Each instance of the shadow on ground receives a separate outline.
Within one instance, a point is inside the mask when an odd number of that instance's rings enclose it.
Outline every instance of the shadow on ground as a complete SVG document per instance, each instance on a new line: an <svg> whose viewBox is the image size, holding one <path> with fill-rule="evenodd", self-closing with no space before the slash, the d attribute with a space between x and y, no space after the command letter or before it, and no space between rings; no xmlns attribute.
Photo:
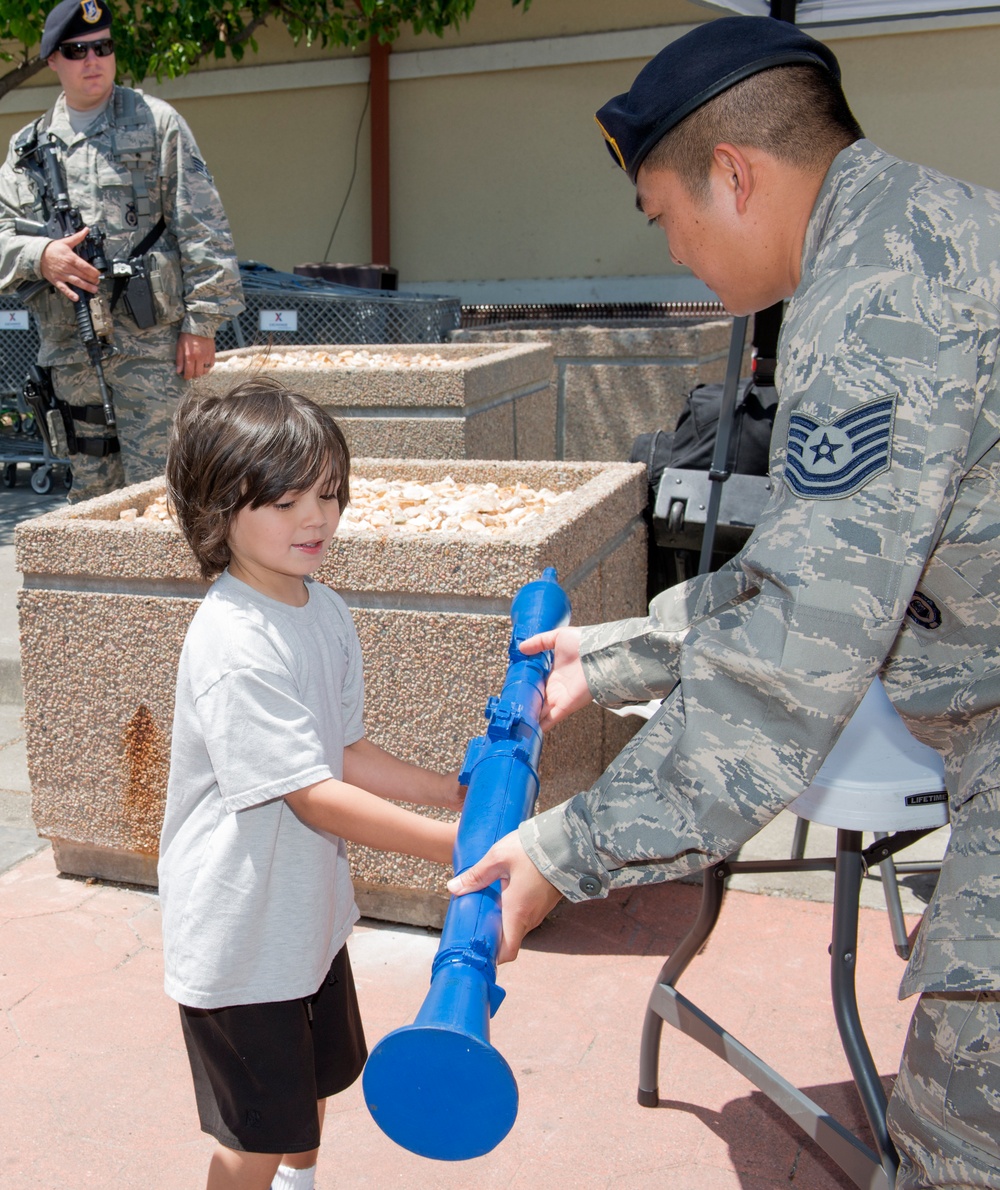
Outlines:
<svg viewBox="0 0 1000 1190"><path fill-rule="evenodd" d="M57 476L50 492L46 494L38 494L30 488L30 469L24 465L18 465L15 486L0 485L0 547L13 545L15 527L22 521L64 507L66 492L61 476ZM0 467L0 475L4 469Z"/></svg>
<svg viewBox="0 0 1000 1190"><path fill-rule="evenodd" d="M697 1119L727 1145L733 1168L746 1190L757 1190L763 1172L759 1165L759 1145L748 1142L748 1137L781 1132L787 1138L791 1158L786 1177L790 1187L814 1184L816 1167L822 1170L834 1185L848 1190L856 1184L813 1140L760 1091L754 1091L747 1095L731 1100L719 1111L673 1099L660 1099L656 1109L665 1112L683 1112ZM870 1148L874 1150L874 1141L852 1081L801 1088L803 1092ZM887 1097L891 1092L894 1076L882 1078ZM780 1148L780 1142L776 1141L774 1151Z"/></svg>
<svg viewBox="0 0 1000 1190"><path fill-rule="evenodd" d="M561 902L545 921L524 940L524 949L549 953L645 955L667 956L688 931L696 918L701 900L701 887L683 883L673 882L613 891L605 898L579 903Z"/></svg>

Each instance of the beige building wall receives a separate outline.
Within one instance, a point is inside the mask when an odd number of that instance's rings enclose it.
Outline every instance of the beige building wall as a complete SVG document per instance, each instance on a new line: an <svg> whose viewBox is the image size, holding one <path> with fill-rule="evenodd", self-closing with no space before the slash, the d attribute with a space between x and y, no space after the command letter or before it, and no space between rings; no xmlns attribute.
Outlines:
<svg viewBox="0 0 1000 1190"><path fill-rule="evenodd" d="M535 0L526 14L503 0L480 0L469 23L442 39L405 33L395 45L391 63L392 260L403 286L458 293L467 301L627 299L702 295L699 286L670 264L665 243L634 209L632 187L606 154L592 117L596 107L629 85L645 60L671 38L710 14L689 0ZM364 54L293 45L281 29L264 31L260 51L238 67L214 65L175 82L149 82L146 89L172 101L193 129L223 194L240 255L284 269L323 258L361 263L370 260L368 116L365 110L367 63ZM886 149L976 182L1000 188L1000 124L996 121L1000 23L976 23L954 28L936 21L901 23L878 35L823 33L841 61L847 93L866 132ZM4 142L55 95L46 74L0 101L0 137Z"/></svg>

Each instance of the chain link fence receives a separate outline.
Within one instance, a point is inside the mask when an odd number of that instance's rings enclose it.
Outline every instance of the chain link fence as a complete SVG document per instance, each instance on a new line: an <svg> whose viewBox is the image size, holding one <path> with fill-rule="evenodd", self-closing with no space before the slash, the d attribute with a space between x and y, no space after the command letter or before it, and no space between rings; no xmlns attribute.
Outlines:
<svg viewBox="0 0 1000 1190"><path fill-rule="evenodd" d="M461 324L461 304L458 298L351 287L290 273L281 272L253 262L240 264L246 308L236 321L224 325L215 339L218 351L247 346L416 343L440 343Z"/></svg>
<svg viewBox="0 0 1000 1190"><path fill-rule="evenodd" d="M241 263L246 308L237 321L223 324L215 340L219 351L245 346L315 345L443 342L461 323L461 305L458 298L363 289L277 271L253 261ZM30 364L37 360L39 338L34 319L16 294L0 294L0 401L12 401L21 390Z"/></svg>
<svg viewBox="0 0 1000 1190"><path fill-rule="evenodd" d="M27 376L29 366L37 361L39 338L33 319L19 298L14 294L0 294L0 402L10 402L15 400Z"/></svg>

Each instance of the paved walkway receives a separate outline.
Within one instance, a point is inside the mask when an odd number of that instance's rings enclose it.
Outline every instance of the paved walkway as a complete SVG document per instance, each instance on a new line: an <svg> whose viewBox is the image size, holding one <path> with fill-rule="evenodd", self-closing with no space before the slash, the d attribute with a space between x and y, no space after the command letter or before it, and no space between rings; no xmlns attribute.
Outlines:
<svg viewBox="0 0 1000 1190"><path fill-rule="evenodd" d="M46 844L35 835L30 816L30 796L23 731L21 725L22 700L16 599L22 580L15 567L14 531L20 521L60 507L64 504L65 490L61 483L55 485L49 495L37 495L29 485L30 471L26 465L19 465L14 488L0 487L0 872Z"/></svg>
<svg viewBox="0 0 1000 1190"><path fill-rule="evenodd" d="M321 1190L526 1190L530 1188L656 1190L831 1190L851 1185L814 1145L736 1073L681 1034L665 1029L659 1109L636 1106L637 1052L645 1001L661 963L694 917L699 890L687 885L662 885L564 910L534 933L518 961L501 972L507 996L493 1023L491 1040L515 1072L520 1092L519 1116L510 1135L486 1157L454 1164L424 1160L396 1147L371 1122L358 1084L332 1102L317 1178ZM163 996L158 907L154 894L56 877L49 850L23 861L0 878L0 1185L9 1190L190 1190L201 1185L212 1143L199 1133L175 1007ZM850 1127L864 1129L836 1033L827 989L829 905L736 892L729 895L717 932L680 984L686 994ZM383 927L365 921L349 943L370 1044L414 1018L424 995L437 938L429 931ZM894 1074L910 1009L894 997L902 966L892 947L884 911L863 910L857 975L862 1012L878 1069L886 1078Z"/></svg>
<svg viewBox="0 0 1000 1190"><path fill-rule="evenodd" d="M635 1102L638 1042L645 1002L659 967L692 921L700 893L691 885L663 885L560 911L532 935L519 961L501 971L508 996L493 1023L492 1039L517 1076L522 1101L510 1136L483 1159L451 1165L416 1158L387 1140L371 1121L357 1085L332 1104L317 1183L325 1189L510 1190L523 1187L706 1190L826 1190L851 1184L807 1138L739 1075L680 1034L665 1029L659 1109L641 1109ZM188 1190L201 1186L211 1142L199 1133L175 1008L163 995L158 903L153 892L60 877L50 851L32 830L18 688L12 531L15 521L59 505L60 495L38 497L25 486L0 490L0 698L0 1186L5 1190ZM728 899L715 935L682 980L681 990L850 1127L865 1132L836 1033L828 992L831 876L742 878ZM414 1017L422 1001L437 940L433 932L365 921L349 944L370 1043ZM895 1071L911 1006L895 1000L902 966L893 949L879 881L865 881L858 969L860 1008L878 1069L889 1080ZM745 858L788 855L793 819L783 814L744 853ZM929 893L927 877L904 881L904 906L912 929ZM809 853L830 853L833 832L812 828ZM926 850L940 854L945 832L936 832Z"/></svg>

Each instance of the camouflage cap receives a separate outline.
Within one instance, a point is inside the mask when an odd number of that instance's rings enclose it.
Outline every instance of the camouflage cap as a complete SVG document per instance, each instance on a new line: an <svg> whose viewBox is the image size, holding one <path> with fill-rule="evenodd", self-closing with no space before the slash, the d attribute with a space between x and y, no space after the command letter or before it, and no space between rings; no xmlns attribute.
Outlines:
<svg viewBox="0 0 1000 1190"><path fill-rule="evenodd" d="M605 137L611 155L633 182L643 161L660 139L693 111L728 88L754 74L773 67L806 63L826 69L839 81L840 71L836 57L827 47L792 24L768 17L734 16L705 23L667 46L642 69L628 92L612 98L594 116Z"/></svg>
<svg viewBox="0 0 1000 1190"><path fill-rule="evenodd" d="M40 57L47 60L63 41L110 28L112 20L111 9L104 0L62 0L49 13L45 22L40 48Z"/></svg>

